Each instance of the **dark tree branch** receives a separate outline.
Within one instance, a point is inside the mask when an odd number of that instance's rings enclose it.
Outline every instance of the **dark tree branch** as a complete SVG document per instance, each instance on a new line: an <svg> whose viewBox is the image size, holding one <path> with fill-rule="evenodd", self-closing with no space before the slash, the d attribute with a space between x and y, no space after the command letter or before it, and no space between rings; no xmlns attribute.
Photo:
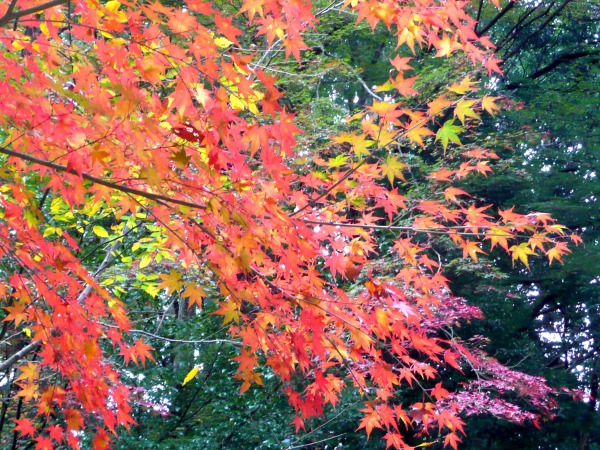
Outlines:
<svg viewBox="0 0 600 450"><path fill-rule="evenodd" d="M600 54L600 49L596 49L594 50L584 51L564 54L555 59L555 60L543 68L538 70L529 76L527 77L532 80L536 79L550 72L557 67L562 64L568 62L584 57L596 54Z"/></svg>
<svg viewBox="0 0 600 450"><path fill-rule="evenodd" d="M510 3L505 6L489 23L480 30L476 31L477 36L479 37L486 33L490 29L509 11L516 5L517 0L511 0Z"/></svg>
<svg viewBox="0 0 600 450"><path fill-rule="evenodd" d="M481 15L483 7L484 0L480 0L477 12L476 21L474 29L475 32L477 33L478 28Z"/></svg>
<svg viewBox="0 0 600 450"><path fill-rule="evenodd" d="M80 173L75 170L62 165L26 154L14 151L4 147L0 147L0 153L46 167L50 168L60 173L67 173L73 175L79 176L85 180L108 187L112 188L119 191L157 201L163 201L167 203L190 207L196 209L205 209L205 206L188 201L175 199L164 195L156 194L133 188L114 182L109 181L84 173Z"/></svg>
<svg viewBox="0 0 600 450"><path fill-rule="evenodd" d="M524 23L528 17L536 11L538 7L533 8L521 15L514 26L505 36L502 40L496 44L496 52L498 52L503 48L516 36L517 36L520 31L547 14L550 10L553 4L551 4L547 10L543 13L526 23Z"/></svg>
<svg viewBox="0 0 600 450"><path fill-rule="evenodd" d="M526 22L522 22L518 28L515 33L511 43L509 39L508 41L502 44L502 46L497 48L497 53L499 50L499 48L504 48L504 44L509 44L506 50L508 52L516 45L521 45L523 42L520 44L516 41L522 31L527 29L531 25L539 20L544 18L551 12L553 7L555 6L555 2L551 2L544 11L530 19L530 20ZM542 8L539 6L531 10L532 13L538 10L538 8ZM524 39L526 40L529 39L531 35Z"/></svg>
<svg viewBox="0 0 600 450"><path fill-rule="evenodd" d="M508 54L503 57L504 60L508 60L517 54L530 39L541 32L555 17L559 15L566 6L574 0L565 0L559 7L555 9L553 13L549 15L545 21L535 30L533 31L521 41L519 45Z"/></svg>
<svg viewBox="0 0 600 450"><path fill-rule="evenodd" d="M547 65L531 74L525 79L534 80L547 74L561 65L584 57L596 55L600 55L600 49L589 50L563 54ZM507 89L512 90L524 87L523 83L518 81L509 83L504 87ZM560 172L566 172L571 170L564 169Z"/></svg>
<svg viewBox="0 0 600 450"><path fill-rule="evenodd" d="M3 26L14 20L27 15L34 14L59 5L67 3L70 0L53 0L47 3L39 5L29 8L21 10L15 12L14 9L17 0L13 0L9 6L9 8L5 14L0 19L0 26Z"/></svg>

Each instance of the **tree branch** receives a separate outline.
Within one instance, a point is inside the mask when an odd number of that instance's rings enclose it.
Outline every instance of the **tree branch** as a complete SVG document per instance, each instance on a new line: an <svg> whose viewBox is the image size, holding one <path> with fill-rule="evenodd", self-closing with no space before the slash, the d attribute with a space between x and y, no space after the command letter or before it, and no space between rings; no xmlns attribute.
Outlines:
<svg viewBox="0 0 600 450"><path fill-rule="evenodd" d="M564 63L578 59L584 57L596 54L600 54L600 49L593 50L570 53L567 53L560 56L552 62L543 68L539 69L528 77L529 79L533 80L538 78L548 73L560 65Z"/></svg>
<svg viewBox="0 0 600 450"><path fill-rule="evenodd" d="M477 36L480 37L486 33L490 29L508 12L516 5L516 0L511 0L510 3L505 6L489 23L480 30L476 31Z"/></svg>
<svg viewBox="0 0 600 450"><path fill-rule="evenodd" d="M132 329L127 331L130 333L134 333L138 334L163 341L174 343L185 344L229 344L235 346L241 346L243 342L227 339L203 339L193 340L175 339L162 336L149 332L142 330L136 329ZM118 326L110 324L103 322L98 322L103 326L111 328L118 328Z"/></svg>
<svg viewBox="0 0 600 450"><path fill-rule="evenodd" d="M27 345L0 364L0 373L13 365L19 360L23 357L35 350L41 345L41 340L36 340L38 341L34 341Z"/></svg>
<svg viewBox="0 0 600 450"><path fill-rule="evenodd" d="M152 193L122 185L117 183L108 181L85 173L80 173L73 169L69 169L65 166L26 154L14 151L4 147L0 147L0 153L33 163L47 167L61 173L66 173L78 176L93 183L102 185L119 191L146 198L150 200L158 201L161 200L165 202L185 206L196 209L200 209L204 210L206 206L183 200L174 199L164 195Z"/></svg>
<svg viewBox="0 0 600 450"><path fill-rule="evenodd" d="M484 0L479 0L479 4L476 17L476 22L474 28L475 33L477 34L477 32L479 24L483 7Z"/></svg>
<svg viewBox="0 0 600 450"><path fill-rule="evenodd" d="M566 63L588 56L600 54L600 49L595 49L593 50L588 50L579 52L567 53L560 56L546 66L538 70L532 74L526 77L525 79L534 80L547 74L562 64ZM522 88L525 86L521 81L515 81L505 85L505 89L512 90ZM559 170L562 172L566 172L571 171L571 168Z"/></svg>
<svg viewBox="0 0 600 450"><path fill-rule="evenodd" d="M53 0L47 3L14 12L14 8L17 0L13 0L4 16L0 18L0 26L3 26L14 20L24 16L41 12L47 9L67 3L70 0Z"/></svg>
<svg viewBox="0 0 600 450"><path fill-rule="evenodd" d="M497 237L508 236L505 234L495 234L484 232L466 232L459 230L473 228L473 225L453 226L449 226L437 228L420 228L411 226L381 225L354 223L336 222L320 221L308 219L300 219L305 223L320 226L327 226L352 228L401 231L430 234L441 235L479 236ZM519 234L514 234L509 237L514 237L529 238L530 236ZM492 226L479 226L475 228L488 229Z"/></svg>
<svg viewBox="0 0 600 450"><path fill-rule="evenodd" d="M542 31L556 16L562 12L562 10L573 0L566 0L550 15L536 30L532 32L518 45L509 54L504 56L503 59L507 60L516 55L531 38Z"/></svg>

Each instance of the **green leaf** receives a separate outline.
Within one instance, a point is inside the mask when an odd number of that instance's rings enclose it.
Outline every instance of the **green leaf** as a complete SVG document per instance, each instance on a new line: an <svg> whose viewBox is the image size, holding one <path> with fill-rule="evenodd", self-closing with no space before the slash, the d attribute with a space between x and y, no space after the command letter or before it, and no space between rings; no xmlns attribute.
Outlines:
<svg viewBox="0 0 600 450"><path fill-rule="evenodd" d="M458 145L462 145L458 137L457 133L462 132L463 128L454 124L454 120L448 120L437 132L436 137L436 141L441 140L445 152L450 141Z"/></svg>

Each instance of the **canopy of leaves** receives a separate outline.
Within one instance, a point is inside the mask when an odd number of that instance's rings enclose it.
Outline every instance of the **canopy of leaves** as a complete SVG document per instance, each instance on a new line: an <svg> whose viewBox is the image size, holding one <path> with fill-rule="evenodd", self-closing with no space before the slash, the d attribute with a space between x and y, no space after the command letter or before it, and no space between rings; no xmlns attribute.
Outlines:
<svg viewBox="0 0 600 450"><path fill-rule="evenodd" d="M453 184L487 176L497 153L458 133L475 130L484 113L496 114L494 98L479 95L477 78L500 70L487 39L477 34L466 3L423 0L412 3L354 1L338 4L242 1L242 7L190 0L185 6L128 1L74 3L15 1L0 6L1 187L0 192L0 293L4 310L5 361L1 363L8 399L1 412L0 432L9 420L15 427L0 437L7 446L30 442L42 449L60 446L106 448L120 428L134 429L150 447L177 439L196 448L219 436L233 446L280 446L299 442L289 434L243 435L234 431L244 421L260 421L260 403L228 412L223 395L256 395L254 388L266 385L269 399L283 392L291 408L280 413L300 431L341 404L362 404L343 420L354 420L367 436L377 433L389 448L432 443L455 447L464 435L461 414L486 413L518 423L552 416L554 390L541 379L509 369L484 353L477 339L468 343L453 332L457 325L481 317L479 309L450 294L437 247L442 244L475 261L492 251L504 250L511 260L530 266L533 254L559 260L569 251L568 241L580 241L544 213L525 214L490 206ZM437 58L459 55L467 71L419 94L409 57L433 49ZM326 119L327 133L319 133L306 104L314 98L313 108L334 112ZM301 83L283 95L276 76L313 80L309 90ZM169 416L166 424L155 436L144 432L154 417ZM350 34L344 19L325 20L341 11L356 21L357 35ZM219 413L235 428L220 436ZM328 38L343 33L339 45L330 48ZM316 62L304 69L303 55L311 54ZM468 380L459 383L451 377L467 371ZM318 34L317 19L326 24L324 36ZM356 85L340 84L340 77L352 78ZM220 395L207 395L210 382ZM319 102L323 95L343 102ZM186 435L196 426L208 431ZM301 135L301 124L308 125L310 133ZM125 437L114 445L131 445ZM373 39L355 38L373 32Z"/></svg>

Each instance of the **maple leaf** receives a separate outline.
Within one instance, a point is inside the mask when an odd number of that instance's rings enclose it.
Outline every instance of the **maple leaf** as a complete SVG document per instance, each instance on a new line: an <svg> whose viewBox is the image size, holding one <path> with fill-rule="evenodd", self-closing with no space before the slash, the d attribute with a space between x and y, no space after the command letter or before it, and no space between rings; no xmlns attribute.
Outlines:
<svg viewBox="0 0 600 450"><path fill-rule="evenodd" d="M388 155L385 162L381 164L383 174L388 177L389 181L393 185L394 178L399 178L405 182L406 181L403 175L402 170L407 167L405 164L399 161L397 156L393 155Z"/></svg>
<svg viewBox="0 0 600 450"><path fill-rule="evenodd" d="M191 157L192 156L188 156L184 148L180 148L177 152L173 153L172 156L171 160L176 164L176 166L183 169L184 168L190 163Z"/></svg>
<svg viewBox="0 0 600 450"><path fill-rule="evenodd" d="M456 433L452 432L452 433L447 434L444 439L444 446L449 446L456 450L458 449L458 444L462 442L462 441L458 436Z"/></svg>
<svg viewBox="0 0 600 450"><path fill-rule="evenodd" d="M507 251L509 251L508 244L508 240L512 235L508 232L498 227L490 227L489 231L486 234L486 239L490 239L491 243L491 250L496 246L494 245L499 245Z"/></svg>
<svg viewBox="0 0 600 450"><path fill-rule="evenodd" d="M399 94L403 96L407 96L418 95L418 91L412 88L412 87L417 79L417 77L408 78L404 78L401 72L396 77L393 84L395 88L399 93Z"/></svg>
<svg viewBox="0 0 600 450"><path fill-rule="evenodd" d="M580 236L575 234L571 234L570 237L571 241L578 245L581 243L583 243L583 241Z"/></svg>
<svg viewBox="0 0 600 450"><path fill-rule="evenodd" d="M487 254L478 246L480 245L476 242L467 240L459 246L463 249L463 258L466 258L466 256L470 256L475 262L478 262L477 253Z"/></svg>
<svg viewBox="0 0 600 450"><path fill-rule="evenodd" d="M450 120L445 122L443 126L437 131L436 136L436 141L441 140L445 152L449 141L456 143L458 145L462 145L458 137L457 133L463 131L462 127L454 125L454 120Z"/></svg>
<svg viewBox="0 0 600 450"><path fill-rule="evenodd" d="M434 135L432 131L425 127L423 122L417 122L416 124L412 123L408 126L408 131L405 132L405 137L411 141L423 147L425 146L422 137Z"/></svg>
<svg viewBox="0 0 600 450"><path fill-rule="evenodd" d="M394 432L389 432L383 436L386 442L386 449L391 447L400 449L401 448L405 446L404 440L401 434Z"/></svg>
<svg viewBox="0 0 600 450"><path fill-rule="evenodd" d="M454 44L448 35L444 33L442 39L435 42L435 46L437 49L436 57L442 57L444 56L449 57L455 48Z"/></svg>
<svg viewBox="0 0 600 450"><path fill-rule="evenodd" d="M379 413L375 410L369 404L365 409L359 410L365 413L365 416L361 420L360 424L357 430L360 429L365 428L368 438L374 428L381 428L381 423Z"/></svg>
<svg viewBox="0 0 600 450"><path fill-rule="evenodd" d="M23 373L17 377L15 381L23 380L27 380L28 384L33 383L39 378L39 365L31 362L28 362L26 366L21 366L17 368Z"/></svg>
<svg viewBox="0 0 600 450"><path fill-rule="evenodd" d="M135 359L140 361L143 367L145 367L147 358L155 362L155 360L150 351L152 347L144 343L143 338L137 340L132 348Z"/></svg>
<svg viewBox="0 0 600 450"><path fill-rule="evenodd" d="M392 122L403 114L401 110L399 109L397 104L391 102L385 101L374 101L372 105L368 109L372 112L376 114L383 120L387 122Z"/></svg>
<svg viewBox="0 0 600 450"><path fill-rule="evenodd" d="M4 308L8 313L3 320L3 322L14 320L16 327L23 321L27 321L29 316L26 305L18 303L13 306L8 306Z"/></svg>
<svg viewBox="0 0 600 450"><path fill-rule="evenodd" d="M414 46L415 42L415 36L414 31L409 30L409 27L404 27L398 36L398 46L403 45L401 44L406 43L408 45L411 50L413 54L415 54L415 50Z"/></svg>
<svg viewBox="0 0 600 450"><path fill-rule="evenodd" d="M305 424L303 419L300 416L296 415L292 421L292 423L294 426L297 433L300 429L304 429L305 428Z"/></svg>
<svg viewBox="0 0 600 450"><path fill-rule="evenodd" d="M452 187L450 187L445 189L444 194L445 198L449 201L456 203L460 203L460 202L456 197L456 196L461 195L469 196L471 195L466 192L458 188Z"/></svg>
<svg viewBox="0 0 600 450"><path fill-rule="evenodd" d="M255 16L257 13L260 17L264 17L263 7L266 3L262 0L244 0L243 4L238 13L239 14L243 14L241 13L247 12L249 21L251 24Z"/></svg>
<svg viewBox="0 0 600 450"><path fill-rule="evenodd" d="M428 113L431 117L438 115L439 113L443 111L449 106L453 104L453 101L447 99L446 95L442 95L431 102L427 104L429 108Z"/></svg>
<svg viewBox="0 0 600 450"><path fill-rule="evenodd" d="M450 86L448 90L457 94L462 95L466 94L466 93L477 89L479 84L477 81L471 81L471 77L466 77L459 83L455 83Z"/></svg>
<svg viewBox="0 0 600 450"><path fill-rule="evenodd" d="M12 419L15 423L14 431L18 431L22 436L34 436L36 432L36 428L33 423L30 419Z"/></svg>
<svg viewBox="0 0 600 450"><path fill-rule="evenodd" d="M479 115L470 107L478 101L474 100L462 100L457 103L454 113L455 117L458 117L460 121L464 124L467 116L472 118L479 119Z"/></svg>
<svg viewBox="0 0 600 450"><path fill-rule="evenodd" d="M202 286L201 286L194 282L184 282L185 289L181 294L181 296L189 299L188 309L195 305L199 308L203 308L203 300L207 295Z"/></svg>
<svg viewBox="0 0 600 450"><path fill-rule="evenodd" d="M571 251L564 242L557 242L555 246L547 251L546 255L549 259L550 264L555 259L562 263L562 255L572 252Z"/></svg>
<svg viewBox="0 0 600 450"><path fill-rule="evenodd" d="M35 450L54 450L55 446L51 439L47 437L43 436L37 436L35 439L36 443L35 448ZM103 448L101 447L95 447L98 448Z"/></svg>
<svg viewBox="0 0 600 450"><path fill-rule="evenodd" d="M49 437L54 440L58 442L62 442L64 438L64 429L58 425L53 424L48 427L48 429Z"/></svg>
<svg viewBox="0 0 600 450"><path fill-rule="evenodd" d="M226 324L232 321L238 324L240 318L238 305L232 301L227 301L219 303L222 306L212 313L214 314L223 316L223 323Z"/></svg>
<svg viewBox="0 0 600 450"><path fill-rule="evenodd" d="M171 270L169 274L165 274L161 275L162 282L158 284L158 289L166 289L169 293L173 293L177 292L182 288L184 284L182 280L181 281L182 275L179 271Z"/></svg>
<svg viewBox="0 0 600 450"><path fill-rule="evenodd" d="M493 97L485 95L481 101L481 107L491 115L494 116L496 112L497 112L501 109L496 105L495 101L499 99L501 97Z"/></svg>
<svg viewBox="0 0 600 450"><path fill-rule="evenodd" d="M522 262L529 268L528 255L534 255L537 253L533 252L527 243L523 243L516 245L514 245L509 249L512 254L513 266L515 261L518 259Z"/></svg>
<svg viewBox="0 0 600 450"><path fill-rule="evenodd" d="M372 146L375 142L366 138L366 134L365 133L358 135L348 133L344 133L340 135L333 138L333 142L342 143L346 142L351 144L353 150L358 157L367 156L371 154L368 148Z"/></svg>
<svg viewBox="0 0 600 450"><path fill-rule="evenodd" d="M444 169L446 168L442 168L432 173L427 177L427 178L439 181L451 181L450 177L454 175L456 172L452 170Z"/></svg>
<svg viewBox="0 0 600 450"><path fill-rule="evenodd" d="M24 401L28 401L32 399L38 398L40 394L39 387L37 383L32 382L24 385L20 384L21 389L16 396L23 397Z"/></svg>
<svg viewBox="0 0 600 450"><path fill-rule="evenodd" d="M412 60L412 58L408 57L400 57L398 54L394 59L390 60L390 62L395 69L399 72L402 72L406 70L412 70L412 67L408 65L408 62Z"/></svg>

